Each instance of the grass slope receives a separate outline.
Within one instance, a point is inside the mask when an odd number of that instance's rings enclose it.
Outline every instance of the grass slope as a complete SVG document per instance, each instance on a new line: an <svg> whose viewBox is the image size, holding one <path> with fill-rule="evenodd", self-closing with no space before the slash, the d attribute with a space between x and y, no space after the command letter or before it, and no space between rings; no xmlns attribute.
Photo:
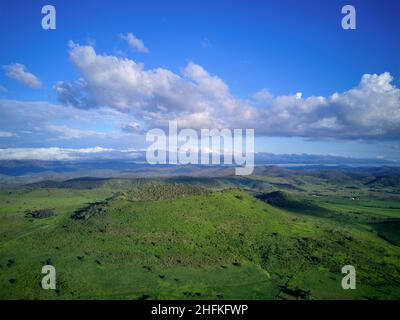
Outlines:
<svg viewBox="0 0 400 320"><path fill-rule="evenodd" d="M48 188L4 190L0 191L0 299L100 299L104 298L127 299L212 299L279 299L296 298L296 292L309 292L310 299L385 298L400 298L400 248L378 237L374 231L342 224L334 219L297 214L290 208L274 207L238 189L209 192L200 187L171 184L152 186L140 184L132 188L133 182L109 181L94 189ZM57 291L47 291L40 288L41 268L45 264L55 265L57 272ZM344 291L341 287L341 266L353 264L357 270L357 290ZM55 214L47 218L35 219L26 217L26 210L52 208ZM86 219L73 219L74 213L89 211Z"/></svg>

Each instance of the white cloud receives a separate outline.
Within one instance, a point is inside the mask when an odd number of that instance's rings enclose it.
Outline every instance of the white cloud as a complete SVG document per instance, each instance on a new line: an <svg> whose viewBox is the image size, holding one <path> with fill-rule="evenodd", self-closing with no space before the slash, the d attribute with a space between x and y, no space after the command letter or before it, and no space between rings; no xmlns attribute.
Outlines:
<svg viewBox="0 0 400 320"><path fill-rule="evenodd" d="M222 114L227 109L233 109L238 102L230 96L228 87L220 78L211 75L202 67L191 62L183 70L181 75L176 74L167 69L159 68L145 71L142 64L137 63L133 60L104 55L97 55L93 47L71 44L70 59L80 72L82 77L79 82L72 83L59 82L55 87L61 102L80 108L95 108L106 106L114 108L125 113L129 112L135 114L137 122L143 122L151 126L164 126L167 121L180 117L191 117L197 114L208 114L212 117L217 108ZM210 119L211 122L217 119Z"/></svg>
<svg viewBox="0 0 400 320"><path fill-rule="evenodd" d="M127 159L129 160L136 159L143 156L143 151L138 151L134 149L123 149L119 150L111 148L98 147L86 148L69 148L53 147L31 148L0 148L0 160L30 160L53 161L89 160L98 159Z"/></svg>
<svg viewBox="0 0 400 320"><path fill-rule="evenodd" d="M212 75L201 66L190 61L179 75L165 68L159 68L146 70L142 64L129 59L97 54L92 46L82 46L72 43L70 50L70 59L82 76L75 84L59 82L56 86L60 101L68 105L86 109L106 107L115 109L122 115L130 114L134 118L120 127L134 131L142 131L152 127L166 128L169 120L177 120L180 127L201 128L254 128L257 135L292 137L293 136L317 139L331 138L342 139L397 139L400 135L400 90L394 85L392 76L388 73L369 75L363 75L359 84L347 91L326 96L316 96L304 97L301 92L289 95L273 96L268 90L264 89L255 94L252 99L246 100L235 97L230 93L228 85L219 77Z"/></svg>
<svg viewBox="0 0 400 320"><path fill-rule="evenodd" d="M75 149L65 148L51 147L49 148L14 148L0 149L0 160L42 160L46 161L57 160L73 160L81 158L85 158L89 154L109 152L114 150L100 147L88 148Z"/></svg>
<svg viewBox="0 0 400 320"><path fill-rule="evenodd" d="M319 97L313 96L305 98L298 95L277 97L256 112L256 116L259 120L259 130L267 135L282 136L298 136L314 138L371 139L398 139L400 134L400 90L392 84L393 78L388 72L378 75L364 75L357 86L342 93L335 93L326 97Z"/></svg>
<svg viewBox="0 0 400 320"><path fill-rule="evenodd" d="M132 121L122 128L122 129L127 132L139 133L143 132L142 131L140 123L136 122L137 121Z"/></svg>
<svg viewBox="0 0 400 320"><path fill-rule="evenodd" d="M45 128L50 131L56 132L62 135L58 138L65 139L80 139L84 137L110 138L116 139L124 135L124 133L116 131L109 132L90 130L84 130L70 127L66 125L56 125L48 124Z"/></svg>
<svg viewBox="0 0 400 320"><path fill-rule="evenodd" d="M188 79L193 81L197 86L197 90L208 95L219 97L225 97L229 92L228 86L224 82L224 81L216 76L211 76L204 68L199 65L192 63L194 62L189 62L183 71L183 75L187 77Z"/></svg>
<svg viewBox="0 0 400 320"><path fill-rule="evenodd" d="M253 95L253 98L258 101L268 101L272 99L273 97L272 93L267 89L266 90L265 88L260 90Z"/></svg>
<svg viewBox="0 0 400 320"><path fill-rule="evenodd" d="M148 48L146 48L142 40L138 38L133 34L132 33L128 33L125 35L121 34L120 37L124 40L134 49L139 52L143 53L147 53L149 52Z"/></svg>
<svg viewBox="0 0 400 320"><path fill-rule="evenodd" d="M40 101L20 101L0 99L0 127L2 132L13 132L12 141L14 147L27 146L45 146L49 144L53 145L58 142L61 145L75 146L77 144L83 147L98 145L120 147L131 146L136 138L133 132L122 131L121 128L131 121L133 121L133 117L128 114L121 113L112 108L78 109L71 106L67 106ZM2 143L7 142L3 139Z"/></svg>
<svg viewBox="0 0 400 320"><path fill-rule="evenodd" d="M7 90L4 86L0 85L0 92L6 92Z"/></svg>
<svg viewBox="0 0 400 320"><path fill-rule="evenodd" d="M2 66L6 72L6 75L10 78L30 87L35 88L40 88L42 84L41 83L39 79L33 74L29 72L25 66L22 64L16 63L14 64Z"/></svg>
<svg viewBox="0 0 400 320"><path fill-rule="evenodd" d="M12 132L6 131L0 131L0 138L8 137L12 137L16 135Z"/></svg>

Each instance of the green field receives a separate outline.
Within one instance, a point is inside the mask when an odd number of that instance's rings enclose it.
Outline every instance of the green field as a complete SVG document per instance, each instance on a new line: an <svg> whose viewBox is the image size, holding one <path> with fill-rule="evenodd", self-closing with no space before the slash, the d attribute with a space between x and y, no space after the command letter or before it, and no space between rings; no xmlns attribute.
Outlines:
<svg viewBox="0 0 400 320"><path fill-rule="evenodd" d="M396 185L372 185L361 179L338 179L307 174L283 174L278 175L261 174L246 178L238 177L188 177L109 179L79 179L61 183L45 182L0 190L0 299L298 299L400 299L400 194ZM41 267L46 264L52 264L57 270L57 290L43 290L41 286ZM341 268L345 265L354 265L357 273L357 290L344 290L341 286ZM45 209L49 209L49 216L39 216Z"/></svg>

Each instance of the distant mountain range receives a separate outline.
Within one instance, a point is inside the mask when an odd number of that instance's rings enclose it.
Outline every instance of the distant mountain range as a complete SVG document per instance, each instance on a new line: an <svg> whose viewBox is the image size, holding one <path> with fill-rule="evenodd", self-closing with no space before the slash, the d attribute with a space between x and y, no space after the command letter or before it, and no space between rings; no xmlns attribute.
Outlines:
<svg viewBox="0 0 400 320"><path fill-rule="evenodd" d="M234 175L234 166L220 165L150 165L145 160L145 154L141 153L139 157L132 159L103 159L81 160L53 161L29 160L0 160L0 181L4 186L50 180L59 181L84 177L108 178L113 177L146 177L169 176L220 177ZM392 161L376 159L359 159L334 156L301 154L283 155L277 155L265 153L256 153L254 175L273 175L276 170L280 176L285 173L286 169L314 171L323 171L325 175L332 171L357 173L362 171L377 172L378 177L389 170L391 175L394 173L399 174L400 168L399 163Z"/></svg>

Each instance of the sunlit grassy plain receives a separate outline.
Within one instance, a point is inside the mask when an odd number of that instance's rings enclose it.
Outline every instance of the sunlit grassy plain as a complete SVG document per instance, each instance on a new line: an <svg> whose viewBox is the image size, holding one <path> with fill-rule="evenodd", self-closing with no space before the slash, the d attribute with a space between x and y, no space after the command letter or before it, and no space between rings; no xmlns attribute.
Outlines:
<svg viewBox="0 0 400 320"><path fill-rule="evenodd" d="M253 176L255 177L197 178L187 177L140 179L115 179L96 181L77 180L67 184L50 187L46 183L0 190L0 299L295 299L294 290L308 292L307 299L400 299L400 249L399 244L400 198L396 186L368 186L357 180L335 181L331 179L307 176L285 177ZM54 265L57 271L57 290L42 290L40 283L42 278L41 269L44 264ZM355 266L357 273L357 290L343 290L341 286L341 267L349 264ZM49 218L35 219L27 216L27 211L52 207L55 214ZM270 204L259 196L281 189L278 203ZM83 219L72 219L73 214L83 208ZM98 206L89 210L90 203L101 202Z"/></svg>

